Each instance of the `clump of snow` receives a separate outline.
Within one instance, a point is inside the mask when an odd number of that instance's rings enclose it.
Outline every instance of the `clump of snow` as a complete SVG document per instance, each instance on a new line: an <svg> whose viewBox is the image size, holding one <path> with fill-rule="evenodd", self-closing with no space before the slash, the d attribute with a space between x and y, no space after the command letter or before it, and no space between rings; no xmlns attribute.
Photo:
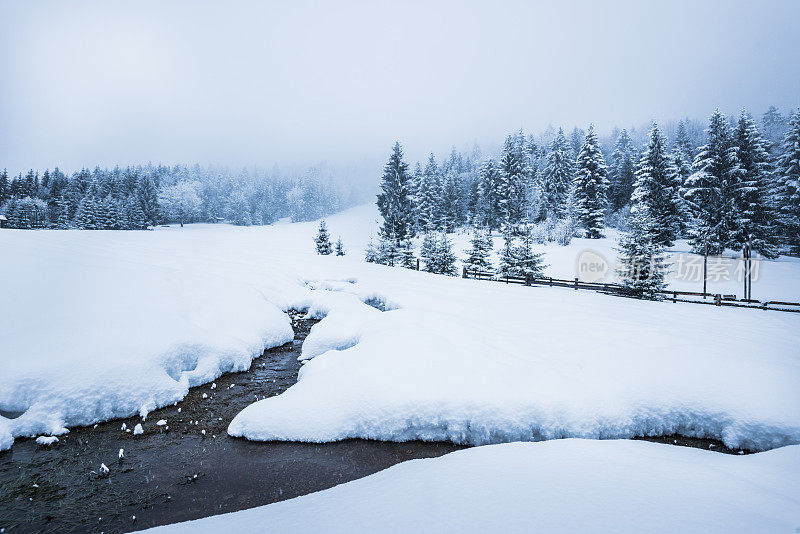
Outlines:
<svg viewBox="0 0 800 534"><path fill-rule="evenodd" d="M137 423L133 431L133 435L140 435L144 433L143 428L141 424L139 423Z"/></svg>
<svg viewBox="0 0 800 534"><path fill-rule="evenodd" d="M231 531L249 532L260 531L268 524L270 531L287 533L416 532L608 532L625 533L658 532L709 533L794 532L800 513L800 476L800 445L742 457L639 441L598 441L566 439L540 443L516 443L473 448L436 458L404 462L379 473L316 493L252 509L157 528L151 531L177 534Z"/></svg>
<svg viewBox="0 0 800 534"><path fill-rule="evenodd" d="M163 419L161 419L157 421L156 425L159 426L163 426L167 425L167 421Z"/></svg>
<svg viewBox="0 0 800 534"><path fill-rule="evenodd" d="M38 436L35 441L38 445L43 446L51 446L59 441L58 437L54 436Z"/></svg>

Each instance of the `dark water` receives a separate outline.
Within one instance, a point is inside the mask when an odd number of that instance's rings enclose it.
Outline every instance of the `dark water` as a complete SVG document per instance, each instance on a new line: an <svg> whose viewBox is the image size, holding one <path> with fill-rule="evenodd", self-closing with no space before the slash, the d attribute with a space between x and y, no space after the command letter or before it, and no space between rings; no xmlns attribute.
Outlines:
<svg viewBox="0 0 800 534"><path fill-rule="evenodd" d="M296 382L300 347L312 324L293 315L294 342L265 352L247 372L226 375L217 379L215 390L210 384L194 388L180 404L151 412L143 426L146 433L136 436L120 430L123 421L131 430L141 419L131 418L100 424L95 428L74 428L51 449L39 447L33 440L19 440L10 451L0 453L0 528L7 534L18 532L122 532L244 509L317 491L376 472L408 459L440 456L463 447L447 443L410 442L402 443L355 440L323 444L287 442L253 442L227 437L226 430L231 418L256 399L277 395ZM107 477L97 475L102 462L110 469ZM166 428L155 425L160 418L167 421ZM124 449L124 461L118 461L118 449Z"/></svg>
<svg viewBox="0 0 800 534"><path fill-rule="evenodd" d="M412 442L400 443L354 440L322 444L287 442L253 442L227 437L226 430L231 418L256 399L277 395L296 382L301 345L313 322L291 315L296 335L294 342L265 352L247 372L226 375L217 379L215 390L209 384L192 389L182 403L152 412L144 424L145 434L137 436L120 430L123 421L131 430L141 419L131 418L100 424L95 428L74 428L52 448L38 447L33 440L18 440L10 451L0 453L0 528L7 534L18 532L124 532L258 506L329 488L376 472L408 459L439 456L464 447L448 443ZM639 439L733 453L719 442L674 436ZM102 462L109 468L108 476L97 475ZM165 428L155 425L160 418L167 421ZM124 461L118 461L118 450L124 449Z"/></svg>

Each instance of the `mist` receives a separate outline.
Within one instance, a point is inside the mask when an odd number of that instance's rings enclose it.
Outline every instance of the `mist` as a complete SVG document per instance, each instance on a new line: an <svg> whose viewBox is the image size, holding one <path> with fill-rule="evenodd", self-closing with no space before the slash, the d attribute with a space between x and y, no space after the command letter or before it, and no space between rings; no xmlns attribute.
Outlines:
<svg viewBox="0 0 800 534"><path fill-rule="evenodd" d="M753 2L738 1L610 2L412 2L260 3L138 2L134 5L103 2L6 2L0 5L0 166L13 174L29 169L59 166L64 170L151 162L302 167L321 164L352 169L371 169L385 159L395 139L402 142L411 161L458 146L498 144L509 131L593 125L600 130L684 117L705 119L716 108L732 114L746 107L758 115L771 104L785 111L800 105L799 1Z"/></svg>

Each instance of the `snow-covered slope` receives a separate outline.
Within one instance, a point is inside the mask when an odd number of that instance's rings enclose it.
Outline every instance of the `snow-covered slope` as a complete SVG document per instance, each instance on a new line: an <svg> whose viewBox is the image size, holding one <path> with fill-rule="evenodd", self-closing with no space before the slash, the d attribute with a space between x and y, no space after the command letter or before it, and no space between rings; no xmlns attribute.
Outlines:
<svg viewBox="0 0 800 534"><path fill-rule="evenodd" d="M313 494L257 508L154 529L148 532L171 533L196 533L229 531L298 533L407 532L593 532L638 533L642 532L725 533L794 532L800 524L800 447L794 446L750 456L741 457L643 442L613 441L558 440L544 443L517 443L468 449L434 459L410 461L371 476Z"/></svg>
<svg viewBox="0 0 800 534"><path fill-rule="evenodd" d="M360 253L338 258L313 254L314 223L245 228L212 225L160 228L153 232L0 231L0 278L4 313L0 326L0 411L24 413L16 419L0 418L0 441L7 447L13 436L63 432L64 427L143 412L183 397L189 385L208 381L226 371L244 368L263 348L290 340L291 332L283 310L298 306L323 319L306 339L300 381L283 395L252 404L231 423L230 433L253 439L334 440L357 436L399 440L417 438L482 443L564 437L621 437L678 432L722 439L728 444L759 450L800 441L800 355L800 319L797 315L644 302L558 288L529 288L451 278L363 263ZM328 218L332 238L340 236L351 251L362 249L374 227L374 206L365 206Z"/></svg>

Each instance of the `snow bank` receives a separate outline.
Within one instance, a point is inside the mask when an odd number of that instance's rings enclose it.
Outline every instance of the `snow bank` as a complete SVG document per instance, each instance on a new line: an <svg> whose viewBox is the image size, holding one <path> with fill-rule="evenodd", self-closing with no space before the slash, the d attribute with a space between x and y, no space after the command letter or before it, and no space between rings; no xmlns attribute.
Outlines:
<svg viewBox="0 0 800 534"><path fill-rule="evenodd" d="M366 532L631 532L724 532L729 533L794 532L800 522L800 476L800 447L795 446L749 456L732 456L693 449L644 442L560 440L546 443L517 443L468 449L434 459L408 461L368 477L313 494L258 508L152 529L164 533L237 531L242 532L314 532L337 533Z"/></svg>
<svg viewBox="0 0 800 534"><path fill-rule="evenodd" d="M604 438L678 434L723 440L728 446L762 450L800 442L800 356L797 351L800 318L795 315L653 303L557 288L511 286L443 277L399 269L378 271L364 270L361 282L337 286L340 296L326 295L324 301L335 305L308 338L314 350L304 351L306 358L332 348L304 365L299 381L282 395L258 401L241 412L229 425L229 434L256 440L332 441L355 437L386 440L443 440L480 445L507 441L552 439L567 437ZM368 314L360 310L378 279L388 296L403 295L398 310Z"/></svg>

